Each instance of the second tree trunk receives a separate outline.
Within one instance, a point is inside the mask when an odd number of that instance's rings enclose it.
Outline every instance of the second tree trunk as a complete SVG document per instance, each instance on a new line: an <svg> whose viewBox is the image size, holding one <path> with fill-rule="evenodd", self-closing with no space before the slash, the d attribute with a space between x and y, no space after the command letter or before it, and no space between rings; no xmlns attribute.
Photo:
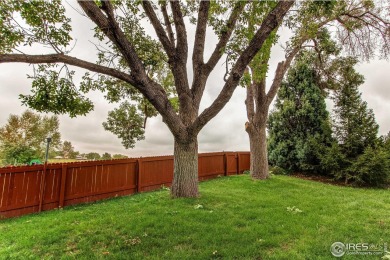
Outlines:
<svg viewBox="0 0 390 260"><path fill-rule="evenodd" d="M247 130L249 136L250 144L250 170L251 176L255 179L267 179L269 176L269 174L267 148L266 127L258 127L257 128L251 127L252 128Z"/></svg>

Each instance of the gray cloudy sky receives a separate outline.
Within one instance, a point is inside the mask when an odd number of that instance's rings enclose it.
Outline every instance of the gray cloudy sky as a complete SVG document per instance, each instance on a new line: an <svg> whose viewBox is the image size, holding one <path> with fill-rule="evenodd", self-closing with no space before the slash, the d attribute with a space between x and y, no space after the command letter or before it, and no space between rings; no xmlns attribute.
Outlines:
<svg viewBox="0 0 390 260"><path fill-rule="evenodd" d="M106 117L108 112L118 105L110 104L104 100L103 94L97 92L88 94L95 104L95 110L83 117L74 118L64 115L60 116L60 129L63 140L71 141L75 148L81 152L118 153L134 156L173 154L173 137L159 116L148 120L145 140L137 143L134 149L125 150L118 139L112 133L104 131L102 124ZM244 102L245 98L245 90L238 86L231 100L226 106L201 132L198 139L200 152L204 152L228 150L249 150L249 142L244 127L246 120L246 115ZM361 89L363 93L363 98L374 111L380 128L380 134L384 134L390 131L390 62L381 60L374 60L369 63L358 64L358 71L364 75L366 80ZM0 125L5 125L9 114L21 114L27 108L22 106L18 98L18 94L29 94L31 82L25 75L32 72L32 67L27 64L0 64ZM91 61L96 61L95 48L89 41L93 41L92 23L86 18L81 16L69 7L68 11L72 18L73 32L72 37L77 40L76 46L70 55ZM201 110L207 107L218 94L224 83L222 79L224 74L225 68L224 64L219 63L209 79L201 106ZM276 46L273 50L269 81L275 68L276 63L284 57L280 47ZM206 41L206 57L214 48L216 41L215 36L209 31ZM48 50L37 48L25 51L35 54ZM189 28L189 42L193 41L194 30ZM281 38L281 43L287 40L287 31ZM79 77L83 75L84 71L76 69ZM146 31L153 34L150 27L146 26ZM191 66L187 71L192 72Z"/></svg>

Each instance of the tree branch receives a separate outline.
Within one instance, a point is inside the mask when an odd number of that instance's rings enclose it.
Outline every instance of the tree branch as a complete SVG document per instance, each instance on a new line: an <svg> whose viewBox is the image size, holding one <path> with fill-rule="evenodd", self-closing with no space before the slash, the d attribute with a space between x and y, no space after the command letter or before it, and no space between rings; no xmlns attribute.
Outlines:
<svg viewBox="0 0 390 260"><path fill-rule="evenodd" d="M166 26L166 31L167 29L169 39L173 46L175 45L175 43L174 34L172 29L171 22L170 22L167 10L167 5L165 1L161 3L161 10L163 14L165 26Z"/></svg>
<svg viewBox="0 0 390 260"><path fill-rule="evenodd" d="M272 11L267 15L262 24L250 42L247 48L244 50L234 66L230 75L222 90L218 96L210 106L204 110L201 114L195 121L191 127L193 131L197 133L202 129L204 125L217 115L230 99L242 76L247 66L261 48L264 42L269 36L272 31L279 26L288 11L295 1L280 1Z"/></svg>
<svg viewBox="0 0 390 260"><path fill-rule="evenodd" d="M249 122L252 122L255 114L254 98L253 90L252 88L253 84L249 84L246 88L246 98L245 102L247 114L247 119L248 117Z"/></svg>
<svg viewBox="0 0 390 260"><path fill-rule="evenodd" d="M197 61L200 65L200 61L199 57L193 58L194 64L193 68L194 74L194 78L192 86L192 93L195 106L198 110L200 105L201 100L205 87L207 79L211 72L215 67L218 62L224 53L223 51L233 32L236 24L237 19L243 10L246 3L239 1L235 6L226 24L226 30L222 34L219 41L216 46L211 56L206 64L201 59L202 65L195 66L195 61ZM194 52L193 55L197 55L203 58L204 52L204 44L201 52L199 49L195 49L198 46L196 42L194 46ZM199 24L199 19L201 14L201 10L199 10L198 26L197 29L202 28L203 24ZM201 39L196 38L196 40L202 40L203 43L205 39L199 38ZM207 23L207 15L206 19L205 23ZM207 13L209 9L209 5L207 11ZM204 30L206 30L206 26Z"/></svg>
<svg viewBox="0 0 390 260"><path fill-rule="evenodd" d="M205 43L208 14L210 6L210 2L208 1L201 1L199 7L197 24L195 42L194 41L193 58L192 56L193 63L193 67L194 75L196 74L200 66L203 65Z"/></svg>
<svg viewBox="0 0 390 260"><path fill-rule="evenodd" d="M289 54L285 60L286 61L279 62L276 69L274 78L271 86L266 96L267 97L266 101L266 105L269 106L273 100L277 93L279 88L280 87L285 74L290 66L291 63L294 58L301 48L301 45L299 45L294 48Z"/></svg>
<svg viewBox="0 0 390 260"><path fill-rule="evenodd" d="M188 45L186 28L184 22L183 15L181 11L180 3L177 1L172 1L170 2L174 20L175 28L176 28L177 40L175 58L173 64L172 71L179 100L180 111L187 111L179 114L181 119L185 125L189 125L194 117L196 117L196 112L192 104L193 98L189 86L187 71ZM191 116L184 116L184 114L191 114Z"/></svg>
<svg viewBox="0 0 390 260"><path fill-rule="evenodd" d="M280 88L284 76L289 68L291 63L295 57L302 48L302 46L306 41L310 40L310 36L306 33L301 33L301 38L295 46L287 55L285 60L278 63L273 81L269 90L266 96L266 106L269 106L272 102L277 93L279 88ZM317 26L317 28L320 28L324 26L330 22L334 20L334 18L330 18L320 22ZM315 40L314 38L311 39Z"/></svg>
<svg viewBox="0 0 390 260"><path fill-rule="evenodd" d="M211 56L206 64L207 72L208 75L214 68L224 53L223 51L227 44L234 30L237 20L239 16L242 12L247 2L245 0L244 2L238 1L235 6L226 24L226 29L222 34Z"/></svg>
<svg viewBox="0 0 390 260"><path fill-rule="evenodd" d="M180 60L182 64L186 65L188 54L188 46L186 29L182 12L181 11L180 2L174 0L170 2L173 15L176 32L177 37L176 52L176 59Z"/></svg>
<svg viewBox="0 0 390 260"><path fill-rule="evenodd" d="M92 1L87 1L79 0L78 2L79 4L87 15L99 28L118 48L134 74L138 79L140 81L147 82L147 76L142 63L135 51L131 43L127 39L123 32L120 29L115 20L112 24L110 21L101 11L97 5Z"/></svg>
<svg viewBox="0 0 390 260"><path fill-rule="evenodd" d="M161 115L175 137L184 140L187 133L184 131L185 127L168 100L165 90L158 84L148 77L141 61L132 45L128 40L113 16L113 12L110 11L111 7L110 3L102 3L103 7L106 11L107 17L103 14L97 5L92 1L88 1L78 0L79 4L87 15L99 28L115 45L120 51L131 70L131 74L137 84L135 85L140 92L149 100Z"/></svg>
<svg viewBox="0 0 390 260"><path fill-rule="evenodd" d="M110 76L124 81L136 87L137 83L131 75L122 72L118 70L96 64L63 54L56 54L38 55L16 54L0 54L0 63L13 63L11 62L18 63L40 64L47 63L63 63L85 69L95 72Z"/></svg>
<svg viewBox="0 0 390 260"><path fill-rule="evenodd" d="M208 14L210 6L210 1L201 1L200 4L198 14L198 21L196 30L196 34L193 51L193 58L192 56L193 64L193 81L191 89L192 94L194 103L194 107L198 110L200 105L201 99L207 80L207 76L204 72L204 53L206 33Z"/></svg>
<svg viewBox="0 0 390 260"><path fill-rule="evenodd" d="M145 12L154 28L157 35L164 48L164 49L168 56L170 60L174 57L175 53L174 46L174 42L168 38L165 31L158 18L151 4L148 0L144 1L142 1L142 5Z"/></svg>

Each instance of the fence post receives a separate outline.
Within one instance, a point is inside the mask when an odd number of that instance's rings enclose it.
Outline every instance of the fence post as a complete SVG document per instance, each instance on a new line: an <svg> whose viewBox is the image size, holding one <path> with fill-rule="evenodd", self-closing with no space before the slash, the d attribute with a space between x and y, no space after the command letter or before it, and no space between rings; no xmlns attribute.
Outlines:
<svg viewBox="0 0 390 260"><path fill-rule="evenodd" d="M40 212L42 211L42 207L44 198L45 185L46 179L47 161L44 164L42 173L41 177L40 188L39 205L38 212Z"/></svg>
<svg viewBox="0 0 390 260"><path fill-rule="evenodd" d="M224 176L227 176L228 167L227 164L227 156L225 151L223 155L224 169Z"/></svg>
<svg viewBox="0 0 390 260"><path fill-rule="evenodd" d="M137 175L136 173L137 179L137 193L141 192L142 190L142 169L141 171L142 167L142 158L138 158L140 159L137 159Z"/></svg>
<svg viewBox="0 0 390 260"><path fill-rule="evenodd" d="M61 208L64 206L65 194L66 186L67 170L67 166L66 164L62 164L61 180L60 187L60 192L59 203L58 207Z"/></svg>
<svg viewBox="0 0 390 260"><path fill-rule="evenodd" d="M240 155L237 151L236 155L237 157L237 174L240 174Z"/></svg>

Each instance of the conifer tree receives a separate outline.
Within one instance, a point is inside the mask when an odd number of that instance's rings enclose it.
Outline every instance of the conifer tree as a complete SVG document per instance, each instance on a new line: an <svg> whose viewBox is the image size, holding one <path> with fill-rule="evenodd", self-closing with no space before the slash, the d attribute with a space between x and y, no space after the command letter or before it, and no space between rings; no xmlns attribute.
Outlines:
<svg viewBox="0 0 390 260"><path fill-rule="evenodd" d="M290 171L320 171L320 155L325 146L330 146L331 142L331 129L330 125L329 114L326 109L325 94L320 88L318 82L318 78L315 69L311 67L309 55L302 54L288 72L287 80L283 83L278 93L278 97L276 101L275 110L270 114L269 121L269 159L271 163Z"/></svg>
<svg viewBox="0 0 390 260"><path fill-rule="evenodd" d="M367 103L362 100L358 87L364 83L364 77L353 68L357 61L352 59L350 59L348 63L344 63L345 65L341 71L341 76L343 84L340 85L340 88L335 91L333 96L335 108L333 117L334 121L334 130L335 136L341 147L343 153L347 159L352 159L363 153L367 147L375 147L378 140L378 124L376 123L373 111L367 107Z"/></svg>

